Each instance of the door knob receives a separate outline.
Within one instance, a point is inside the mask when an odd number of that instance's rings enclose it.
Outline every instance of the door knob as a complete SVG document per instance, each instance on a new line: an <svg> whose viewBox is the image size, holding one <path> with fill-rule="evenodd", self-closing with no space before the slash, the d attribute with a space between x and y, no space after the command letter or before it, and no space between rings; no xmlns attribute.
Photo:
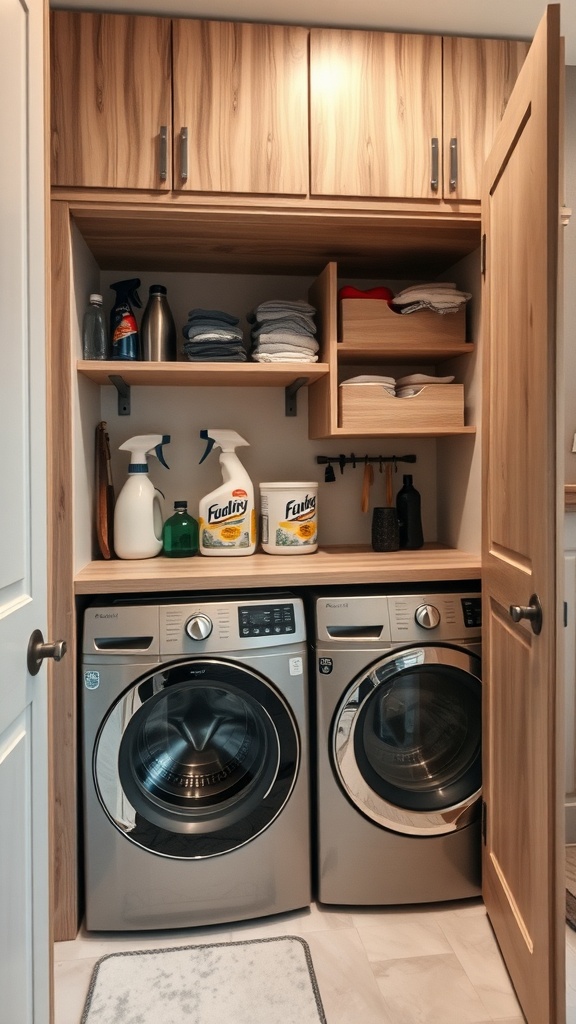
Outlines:
<svg viewBox="0 0 576 1024"><path fill-rule="evenodd" d="M61 661L67 650L67 645L65 640L45 643L42 632L37 629L31 634L28 646L27 655L27 667L30 675L36 675L39 671L43 661L46 658L51 658L57 661Z"/></svg>
<svg viewBox="0 0 576 1024"><path fill-rule="evenodd" d="M524 619L530 621L532 630L535 635L539 635L542 628L542 609L540 601L537 595L531 595L528 606L521 606L511 605L509 609L509 613L514 622L518 622Z"/></svg>

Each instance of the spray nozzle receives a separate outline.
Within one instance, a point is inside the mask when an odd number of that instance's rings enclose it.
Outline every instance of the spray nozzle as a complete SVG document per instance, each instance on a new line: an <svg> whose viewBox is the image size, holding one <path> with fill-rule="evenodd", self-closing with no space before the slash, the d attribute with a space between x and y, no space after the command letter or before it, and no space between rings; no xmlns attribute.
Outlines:
<svg viewBox="0 0 576 1024"><path fill-rule="evenodd" d="M119 450L127 450L131 452L129 472L147 472L147 456L151 455L155 455L165 468L169 468L163 453L163 446L171 441L170 435L141 435L130 439L123 444L119 446Z"/></svg>
<svg viewBox="0 0 576 1024"><path fill-rule="evenodd" d="M249 446L249 443L236 432L231 430L230 429L202 429L200 432L200 437L207 442L206 448L200 462L201 463L206 459L215 446L220 448L223 453L228 452L234 452L235 448L239 446Z"/></svg>
<svg viewBox="0 0 576 1024"><path fill-rule="evenodd" d="M139 309L142 305L137 289L142 285L139 278L125 280L111 284L110 286L116 293L117 302L127 300Z"/></svg>

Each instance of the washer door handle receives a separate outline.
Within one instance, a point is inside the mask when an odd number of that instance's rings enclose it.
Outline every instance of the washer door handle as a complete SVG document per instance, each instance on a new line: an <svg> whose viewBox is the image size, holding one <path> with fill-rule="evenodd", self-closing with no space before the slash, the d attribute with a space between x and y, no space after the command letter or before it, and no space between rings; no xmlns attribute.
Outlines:
<svg viewBox="0 0 576 1024"><path fill-rule="evenodd" d="M523 606L511 605L509 609L509 613L514 622L519 622L523 619L530 621L532 630L535 635L539 635L542 628L542 608L541 603L537 594L533 594L530 598L528 606Z"/></svg>

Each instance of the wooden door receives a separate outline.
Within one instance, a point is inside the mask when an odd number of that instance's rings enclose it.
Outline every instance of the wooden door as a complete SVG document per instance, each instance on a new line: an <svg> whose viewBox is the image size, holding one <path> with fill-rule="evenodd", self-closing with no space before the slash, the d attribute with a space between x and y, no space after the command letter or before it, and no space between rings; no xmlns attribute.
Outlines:
<svg viewBox="0 0 576 1024"><path fill-rule="evenodd" d="M166 190L171 188L171 77L170 56L171 24L169 19L55 10L51 16L51 157L53 185L124 189Z"/></svg>
<svg viewBox="0 0 576 1024"><path fill-rule="evenodd" d="M45 290L45 214L44 31L48 12L43 0L3 0L0 23L0 84L6 101L1 105L0 193L3 197L0 243L0 291L2 354L2 373L0 377L0 435L3 439L2 472L2 528L0 532L0 791L0 1020L20 1024L47 1024L49 1019L51 946L49 920L49 813L47 688L46 668L37 675L27 673L28 638L36 627L47 633L45 374L46 347Z"/></svg>
<svg viewBox="0 0 576 1024"><path fill-rule="evenodd" d="M447 37L443 40L444 103L443 178L444 198L455 200L479 200L481 196L481 179L484 163L489 153L513 87L529 48L529 43L509 40Z"/></svg>
<svg viewBox="0 0 576 1024"><path fill-rule="evenodd" d="M290 195L306 195L308 190L308 33L307 29L272 25L232 23L178 19L173 22L174 170L174 187L188 191Z"/></svg>
<svg viewBox="0 0 576 1024"><path fill-rule="evenodd" d="M310 107L311 195L392 198L436 198L441 196L439 160L442 135L442 41L440 37L351 30L313 29L310 34Z"/></svg>
<svg viewBox="0 0 576 1024"><path fill-rule="evenodd" d="M486 907L528 1024L562 1024L565 1019L562 743L562 674L557 661L560 644L562 585L557 577L562 535L559 523L563 475L556 463L556 397L558 366L556 340L559 198L559 127L560 85L559 6L550 7L521 70L484 172L482 211L486 239L485 278L482 297L484 360L483 391L483 487L485 499L483 538L484 789L486 806L486 835L483 856L483 890ZM512 609L533 606L532 595L538 595L542 610L541 632L537 633L537 620L513 621Z"/></svg>

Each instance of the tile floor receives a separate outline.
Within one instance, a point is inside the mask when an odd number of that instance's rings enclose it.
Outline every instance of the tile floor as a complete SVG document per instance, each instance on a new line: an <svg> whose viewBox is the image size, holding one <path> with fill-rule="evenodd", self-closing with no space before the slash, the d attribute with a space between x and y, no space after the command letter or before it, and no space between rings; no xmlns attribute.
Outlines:
<svg viewBox="0 0 576 1024"><path fill-rule="evenodd" d="M288 934L302 936L310 946L328 1024L493 1024L525 1024L482 904L478 899L456 903L396 908L326 908L314 904L305 910L233 925L147 934L79 934L76 940L55 944L55 1024L79 1024L93 965L100 956L116 951ZM576 1024L576 933L568 929L568 1024Z"/></svg>

